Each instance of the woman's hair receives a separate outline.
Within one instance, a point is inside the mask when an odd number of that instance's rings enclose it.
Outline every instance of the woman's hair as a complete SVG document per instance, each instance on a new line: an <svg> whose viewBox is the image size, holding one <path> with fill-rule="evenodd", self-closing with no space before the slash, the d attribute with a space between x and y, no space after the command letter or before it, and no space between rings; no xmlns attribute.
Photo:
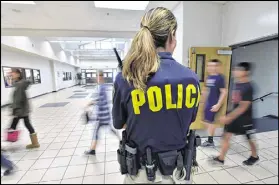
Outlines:
<svg viewBox="0 0 279 185"><path fill-rule="evenodd" d="M17 68L12 68L11 72L14 73L15 73L19 74L19 78L21 81L22 77L22 72Z"/></svg>
<svg viewBox="0 0 279 185"><path fill-rule="evenodd" d="M159 46L164 48L169 37L171 40L173 35L174 37L177 27L177 22L175 17L171 11L165 8L161 7L157 7L148 11L141 19L141 29L136 35L133 40L130 48L124 60L123 69L122 73L124 78L130 83L137 89L146 90L146 83L148 78L151 73L155 73L158 69L160 64L159 58L156 50Z"/></svg>

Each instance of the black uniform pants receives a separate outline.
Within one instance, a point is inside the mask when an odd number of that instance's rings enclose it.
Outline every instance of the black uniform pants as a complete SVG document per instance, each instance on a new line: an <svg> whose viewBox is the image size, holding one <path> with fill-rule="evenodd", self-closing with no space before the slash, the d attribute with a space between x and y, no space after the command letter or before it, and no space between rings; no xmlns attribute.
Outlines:
<svg viewBox="0 0 279 185"><path fill-rule="evenodd" d="M10 128L14 130L16 130L17 125L20 119L24 119L24 122L25 126L28 130L30 134L36 133L35 132L35 131L33 127L30 122L29 117L30 116L25 116L27 117L14 117Z"/></svg>

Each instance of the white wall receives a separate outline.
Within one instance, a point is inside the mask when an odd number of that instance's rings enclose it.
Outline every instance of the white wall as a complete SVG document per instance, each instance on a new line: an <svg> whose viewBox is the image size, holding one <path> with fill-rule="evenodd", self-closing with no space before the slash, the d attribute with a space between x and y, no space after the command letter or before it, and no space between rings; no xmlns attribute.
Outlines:
<svg viewBox="0 0 279 185"><path fill-rule="evenodd" d="M222 45L227 46L243 42L252 40L274 34L278 34L278 1L230 1L223 6L223 21L222 19L223 27L223 32Z"/></svg>
<svg viewBox="0 0 279 185"><path fill-rule="evenodd" d="M4 82L2 66L15 67L20 67L38 69L40 70L41 78L41 82L42 83L38 84L31 85L28 91L29 98L30 97L32 97L36 96L53 91L52 80L51 70L49 61L40 57L27 55L25 53L13 52L1 49L1 105L4 105L9 103L11 99L12 91L13 93L13 88L6 88Z"/></svg>
<svg viewBox="0 0 279 185"><path fill-rule="evenodd" d="M178 27L176 33L176 37L177 43L176 48L173 53L173 57L177 62L182 63L183 63L184 60L183 59L183 26L183 1L181 1L172 11L175 16L177 20Z"/></svg>
<svg viewBox="0 0 279 185"><path fill-rule="evenodd" d="M221 17L222 13L222 4L218 3L209 2L201 1L183 1L183 35L183 64L188 65L188 51L190 47L212 47L217 46L217 47L221 45L221 35L222 21Z"/></svg>
<svg viewBox="0 0 279 185"><path fill-rule="evenodd" d="M117 60L115 59L114 61L102 60L80 60L80 68L83 69L89 69L91 68L96 69L113 68L117 68L118 64Z"/></svg>
<svg viewBox="0 0 279 185"><path fill-rule="evenodd" d="M38 69L40 70L41 78L41 84L32 84L28 90L28 95L30 98L33 97L58 90L64 88L72 86L76 84L76 82L74 78L76 74L76 68L67 64L55 61L54 62L44 58L26 53L27 52L20 52L9 49L2 48L1 51L1 106L10 103L12 93L14 88L6 88L4 82L2 66L27 68ZM61 71L60 73L60 77L63 78L62 72L72 72L72 81L65 81L61 80L54 75L57 71ZM57 84L53 83L57 80Z"/></svg>
<svg viewBox="0 0 279 185"><path fill-rule="evenodd" d="M177 45L175 50L173 56L178 62L184 64L182 65L188 66L188 52L189 48L194 47L209 47L220 46L221 44L222 12L222 4L219 3L195 1L181 1L173 10L173 12L176 17L178 25L177 36Z"/></svg>
<svg viewBox="0 0 279 185"><path fill-rule="evenodd" d="M54 62L54 68L56 79L56 91L61 89L73 86L77 84L75 78L77 73L77 69L67 64L66 64L59 62ZM63 72L71 72L72 78L72 80L64 81L63 80ZM58 77L58 73L59 71L59 75Z"/></svg>

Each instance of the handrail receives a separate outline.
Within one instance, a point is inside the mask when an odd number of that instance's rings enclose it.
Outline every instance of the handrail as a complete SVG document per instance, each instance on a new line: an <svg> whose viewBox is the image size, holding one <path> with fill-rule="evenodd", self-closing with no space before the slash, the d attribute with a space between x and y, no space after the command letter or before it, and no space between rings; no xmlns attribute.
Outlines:
<svg viewBox="0 0 279 185"><path fill-rule="evenodd" d="M263 97L264 98L271 95L276 94L278 94L278 92L272 92L267 94L266 94L260 97L253 100L253 102L259 100L263 101Z"/></svg>

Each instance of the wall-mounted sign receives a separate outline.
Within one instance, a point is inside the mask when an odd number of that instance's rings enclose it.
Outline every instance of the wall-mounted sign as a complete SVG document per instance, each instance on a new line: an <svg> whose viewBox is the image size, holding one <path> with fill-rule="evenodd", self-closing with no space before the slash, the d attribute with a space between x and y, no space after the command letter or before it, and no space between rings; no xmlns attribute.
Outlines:
<svg viewBox="0 0 279 185"><path fill-rule="evenodd" d="M217 54L222 55L232 55L232 51L230 50L219 50L218 49Z"/></svg>

